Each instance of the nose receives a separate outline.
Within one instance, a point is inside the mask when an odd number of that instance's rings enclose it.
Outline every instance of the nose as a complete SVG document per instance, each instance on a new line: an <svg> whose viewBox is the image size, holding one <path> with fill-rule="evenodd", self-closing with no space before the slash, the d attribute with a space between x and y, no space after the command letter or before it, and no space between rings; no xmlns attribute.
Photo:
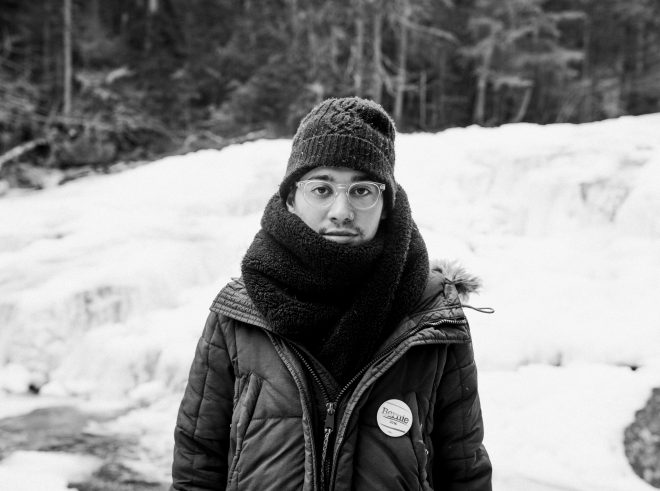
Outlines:
<svg viewBox="0 0 660 491"><path fill-rule="evenodd" d="M338 192L337 197L331 206L328 212L328 218L335 224L347 224L353 222L355 215L353 208L348 200L346 193L343 189Z"/></svg>

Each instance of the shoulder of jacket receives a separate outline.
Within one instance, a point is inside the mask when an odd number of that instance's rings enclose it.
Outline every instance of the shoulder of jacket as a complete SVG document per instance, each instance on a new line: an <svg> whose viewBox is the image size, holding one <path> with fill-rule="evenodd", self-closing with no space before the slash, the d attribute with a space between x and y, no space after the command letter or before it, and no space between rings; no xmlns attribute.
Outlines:
<svg viewBox="0 0 660 491"><path fill-rule="evenodd" d="M242 278L233 278L229 283L222 288L213 301L210 307L211 311L226 317L262 327L268 327L267 322L257 309L249 296Z"/></svg>
<svg viewBox="0 0 660 491"><path fill-rule="evenodd" d="M245 302L245 300L241 297L246 296L249 301L249 297L245 289L245 285L241 277L237 278L232 278L218 293L214 299L209 309L216 312L223 301L234 301Z"/></svg>

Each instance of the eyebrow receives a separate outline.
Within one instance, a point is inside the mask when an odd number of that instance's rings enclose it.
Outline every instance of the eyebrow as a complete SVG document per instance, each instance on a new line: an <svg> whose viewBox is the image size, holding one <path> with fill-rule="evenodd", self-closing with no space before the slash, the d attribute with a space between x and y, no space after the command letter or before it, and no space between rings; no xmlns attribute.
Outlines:
<svg viewBox="0 0 660 491"><path fill-rule="evenodd" d="M319 174L313 175L308 177L309 180L313 179L327 181L331 182L335 182L335 178L327 174ZM367 174L361 173L353 176L352 175L351 182L356 182L364 180L368 178Z"/></svg>

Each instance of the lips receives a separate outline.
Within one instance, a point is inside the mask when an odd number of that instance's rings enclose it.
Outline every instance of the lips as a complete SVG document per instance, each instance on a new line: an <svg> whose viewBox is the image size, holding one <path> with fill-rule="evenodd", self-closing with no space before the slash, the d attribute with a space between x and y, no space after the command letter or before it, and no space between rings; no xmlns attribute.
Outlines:
<svg viewBox="0 0 660 491"><path fill-rule="evenodd" d="M337 230L335 231L327 231L323 233L323 235L330 236L340 236L353 237L358 235L358 233L349 231L341 230Z"/></svg>

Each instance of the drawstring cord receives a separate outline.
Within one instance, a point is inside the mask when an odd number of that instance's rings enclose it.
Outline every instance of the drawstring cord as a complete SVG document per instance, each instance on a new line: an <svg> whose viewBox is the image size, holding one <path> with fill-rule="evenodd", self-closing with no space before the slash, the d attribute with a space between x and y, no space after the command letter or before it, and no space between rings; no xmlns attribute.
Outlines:
<svg viewBox="0 0 660 491"><path fill-rule="evenodd" d="M490 314L492 314L496 311L492 308L488 307L474 307L470 305L466 304L462 304L462 307L471 309L481 313Z"/></svg>

